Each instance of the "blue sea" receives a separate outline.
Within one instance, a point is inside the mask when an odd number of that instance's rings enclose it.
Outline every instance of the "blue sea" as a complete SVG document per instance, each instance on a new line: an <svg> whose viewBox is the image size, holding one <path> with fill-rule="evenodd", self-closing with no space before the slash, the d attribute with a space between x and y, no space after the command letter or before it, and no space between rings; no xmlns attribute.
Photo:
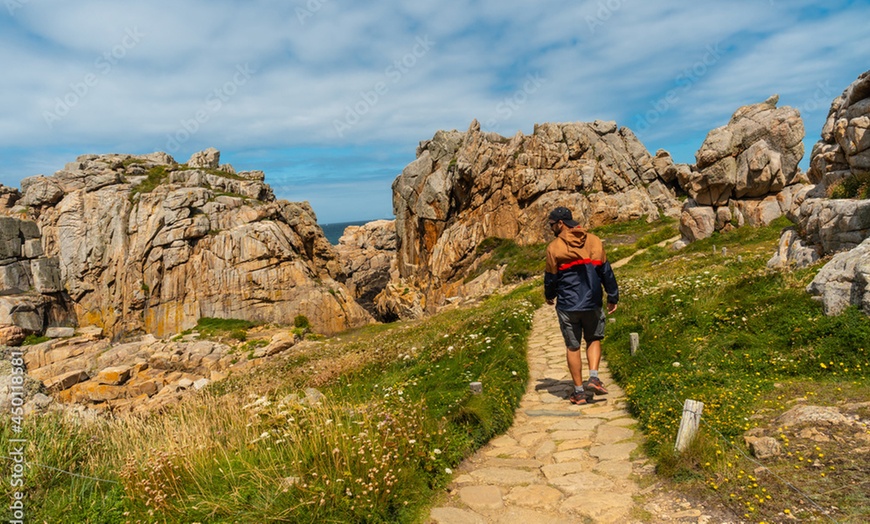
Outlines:
<svg viewBox="0 0 870 524"><path fill-rule="evenodd" d="M326 224L321 225L324 234L330 243L336 246L345 229L349 226L357 226L365 224L374 220L362 220L364 221L345 222Z"/></svg>

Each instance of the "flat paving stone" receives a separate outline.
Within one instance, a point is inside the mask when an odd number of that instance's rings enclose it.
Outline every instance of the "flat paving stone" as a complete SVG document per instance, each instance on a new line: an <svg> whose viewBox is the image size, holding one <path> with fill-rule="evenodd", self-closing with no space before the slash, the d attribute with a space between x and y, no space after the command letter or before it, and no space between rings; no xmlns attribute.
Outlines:
<svg viewBox="0 0 870 524"><path fill-rule="evenodd" d="M555 508L564 496L562 492L557 489L547 485L537 484L539 485L522 486L511 489L510 493L504 497L507 502L514 505L539 509L550 509Z"/></svg>
<svg viewBox="0 0 870 524"><path fill-rule="evenodd" d="M553 424L549 425L547 429L551 431L573 431L577 430L592 431L596 429L600 425L606 421L604 419L589 417L584 417L571 420L560 420Z"/></svg>
<svg viewBox="0 0 870 524"><path fill-rule="evenodd" d="M497 457L520 458L530 458L530 453L528 448L517 445L509 447L496 447L485 452L486 456Z"/></svg>
<svg viewBox="0 0 870 524"><path fill-rule="evenodd" d="M430 518L434 524L487 524L487 521L480 515L471 511L452 507L440 507L431 509Z"/></svg>
<svg viewBox="0 0 870 524"><path fill-rule="evenodd" d="M527 470L503 468L495 468L487 467L472 471L470 474L475 480L482 483L511 486L537 483L542 480L541 476L536 472L531 472Z"/></svg>
<svg viewBox="0 0 870 524"><path fill-rule="evenodd" d="M497 486L485 485L478 485L476 486L470 486L462 488L459 492L460 500L473 510L480 512L488 510L496 510L504 507L502 489Z"/></svg>
<svg viewBox="0 0 870 524"><path fill-rule="evenodd" d="M630 460L630 453L637 448L637 443L621 443L619 444L613 444L598 446L592 446L589 451L590 455L599 459L600 460Z"/></svg>
<svg viewBox="0 0 870 524"><path fill-rule="evenodd" d="M616 479L628 479L633 472L633 464L630 462L622 460L609 460L598 462L593 468L593 470L600 473Z"/></svg>
<svg viewBox="0 0 870 524"><path fill-rule="evenodd" d="M608 424L598 426L595 438L596 442L600 444L614 444L634 437L635 433L633 430Z"/></svg>
<svg viewBox="0 0 870 524"><path fill-rule="evenodd" d="M613 523L624 522L633 504L631 495L616 493L598 492L575 495L562 502L561 509L585 515L593 519L597 522L606 522Z"/></svg>
<svg viewBox="0 0 870 524"><path fill-rule="evenodd" d="M561 430L559 431L555 431L550 434L550 438L556 441L579 440L586 440L591 439L594 433L592 431L580 430L567 431Z"/></svg>
<svg viewBox="0 0 870 524"><path fill-rule="evenodd" d="M542 467L541 471L549 481L551 480L571 474L579 473L590 470L593 465L597 464L597 462L591 462L593 463L588 462L567 462L556 464L547 465Z"/></svg>
<svg viewBox="0 0 870 524"><path fill-rule="evenodd" d="M588 499L592 493L596 494L610 490L615 486L614 482L608 478L596 473L587 471L580 473L576 473L555 478L549 481L550 485L555 487L567 494L572 495L584 494Z"/></svg>
<svg viewBox="0 0 870 524"><path fill-rule="evenodd" d="M599 462L589 454L588 449L589 445L591 445L591 441L579 441L586 444L584 446L575 448L575 449L554 453L553 458L556 463L577 462L582 462L586 464L594 464Z"/></svg>
<svg viewBox="0 0 870 524"><path fill-rule="evenodd" d="M568 516L557 513L547 512L523 508L511 508L492 522L496 524L577 524L577 520Z"/></svg>

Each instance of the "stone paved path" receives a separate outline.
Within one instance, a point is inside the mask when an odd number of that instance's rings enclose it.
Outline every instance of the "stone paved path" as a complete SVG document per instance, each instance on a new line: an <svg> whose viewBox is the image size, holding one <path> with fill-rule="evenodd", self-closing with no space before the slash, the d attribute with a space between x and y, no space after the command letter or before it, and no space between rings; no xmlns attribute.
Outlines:
<svg viewBox="0 0 870 524"><path fill-rule="evenodd" d="M611 379L606 362L602 359L599 375L610 393L599 397L593 405L574 406L566 398L573 389L566 365L564 345L553 308L545 305L535 313L528 355L531 379L512 426L505 434L496 438L457 468L445 500L431 510L429 522L435 524L514 524L603 523L658 522L709 522L710 517L684 500L668 497L655 503L635 502L636 496L654 492L652 468L640 451L641 433L634 429L636 422L625 410L624 392ZM584 379L588 377L584 351Z"/></svg>

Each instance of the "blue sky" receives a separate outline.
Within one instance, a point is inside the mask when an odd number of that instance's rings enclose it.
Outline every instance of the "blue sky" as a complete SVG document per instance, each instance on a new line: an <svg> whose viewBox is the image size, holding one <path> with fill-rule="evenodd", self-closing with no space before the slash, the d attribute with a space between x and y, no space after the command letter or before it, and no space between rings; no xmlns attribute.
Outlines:
<svg viewBox="0 0 870 524"><path fill-rule="evenodd" d="M321 224L392 217L391 182L415 156L416 145L441 129L465 130L475 117L485 129L507 135L531 133L535 123L611 120L633 129L649 150L667 149L678 162L691 162L708 131L725 124L738 107L780 94L780 104L799 108L807 129L804 169L833 98L870 66L870 1L831 1L824 4L801 0L663 1L617 0L533 2L514 0L369 1L324 0L272 1L107 1L6 0L0 12L0 67L4 71L0 101L0 183L17 188L24 177L53 173L80 154L169 152L180 163L199 150L215 146L237 170L262 169L278 198L311 202Z"/></svg>

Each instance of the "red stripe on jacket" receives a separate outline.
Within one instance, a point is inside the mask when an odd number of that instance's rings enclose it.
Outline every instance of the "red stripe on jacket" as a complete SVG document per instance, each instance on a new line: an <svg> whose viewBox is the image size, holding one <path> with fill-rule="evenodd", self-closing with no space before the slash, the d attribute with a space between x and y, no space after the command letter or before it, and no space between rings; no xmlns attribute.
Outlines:
<svg viewBox="0 0 870 524"><path fill-rule="evenodd" d="M556 268L560 271L565 270L578 265L589 264L595 266L599 266L603 264L602 260L586 259L578 259L561 265Z"/></svg>

